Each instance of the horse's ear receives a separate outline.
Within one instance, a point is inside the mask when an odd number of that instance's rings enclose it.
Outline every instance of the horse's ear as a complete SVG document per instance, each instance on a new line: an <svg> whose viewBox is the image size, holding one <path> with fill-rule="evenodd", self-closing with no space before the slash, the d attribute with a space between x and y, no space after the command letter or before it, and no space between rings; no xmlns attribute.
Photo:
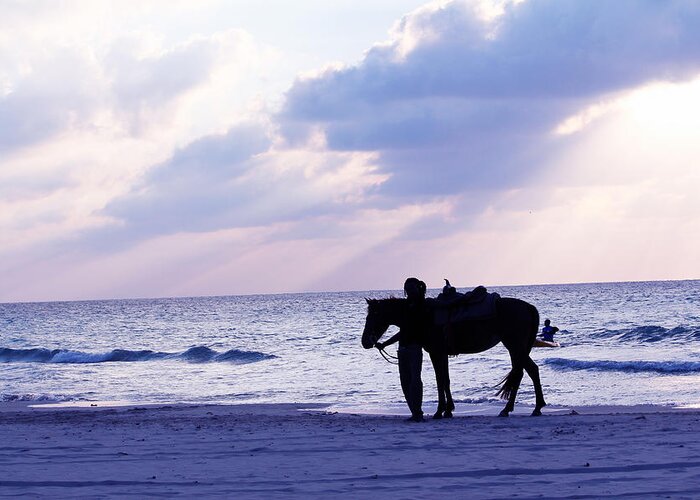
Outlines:
<svg viewBox="0 0 700 500"><path fill-rule="evenodd" d="M368 305L370 304L370 299L366 297L365 298L365 299Z"/></svg>

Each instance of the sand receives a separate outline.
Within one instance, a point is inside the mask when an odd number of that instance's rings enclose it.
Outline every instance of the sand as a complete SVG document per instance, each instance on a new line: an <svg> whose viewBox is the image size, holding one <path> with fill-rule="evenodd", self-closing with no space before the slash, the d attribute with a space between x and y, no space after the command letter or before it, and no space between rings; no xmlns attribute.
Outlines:
<svg viewBox="0 0 700 500"><path fill-rule="evenodd" d="M507 418L496 418L497 408L470 409L449 420L408 423L401 417L374 411L358 414L335 411L339 408L305 404L276 405L200 406L189 405L105 407L102 402L95 407L69 408L44 407L33 408L18 404L0 404L0 494L74 498L170 496L252 498L498 498L700 498L700 411L657 408L612 408L551 410L542 417L528 417L524 412Z"/></svg>

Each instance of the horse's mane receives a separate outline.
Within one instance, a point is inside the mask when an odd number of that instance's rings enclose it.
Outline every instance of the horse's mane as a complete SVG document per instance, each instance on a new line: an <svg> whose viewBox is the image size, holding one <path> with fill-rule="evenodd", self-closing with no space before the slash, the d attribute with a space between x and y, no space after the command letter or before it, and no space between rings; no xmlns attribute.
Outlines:
<svg viewBox="0 0 700 500"><path fill-rule="evenodd" d="M398 309L396 308L402 309L407 299L405 298L399 298L394 296L390 296L385 298L371 299L367 298L368 310L373 310L392 311Z"/></svg>

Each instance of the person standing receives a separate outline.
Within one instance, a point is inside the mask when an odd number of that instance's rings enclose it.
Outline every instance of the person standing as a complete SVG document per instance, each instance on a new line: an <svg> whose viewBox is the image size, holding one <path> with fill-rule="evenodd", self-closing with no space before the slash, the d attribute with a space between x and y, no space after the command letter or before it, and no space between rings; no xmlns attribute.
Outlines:
<svg viewBox="0 0 700 500"><path fill-rule="evenodd" d="M420 422L424 421L422 407L423 387L421 375L423 357L422 346L431 325L431 316L425 300L426 286L424 282L412 276L404 282L404 293L407 297L405 320L398 333L383 343L379 342L374 346L380 349L399 341L398 362L401 386L407 404L411 412L409 421Z"/></svg>

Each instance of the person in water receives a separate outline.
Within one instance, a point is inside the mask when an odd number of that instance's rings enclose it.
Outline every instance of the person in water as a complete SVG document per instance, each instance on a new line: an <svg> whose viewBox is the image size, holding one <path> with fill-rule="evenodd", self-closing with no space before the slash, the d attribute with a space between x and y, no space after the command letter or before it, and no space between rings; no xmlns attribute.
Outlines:
<svg viewBox="0 0 700 500"><path fill-rule="evenodd" d="M549 319L545 319L544 326L542 330L542 340L550 342L554 342L554 334L559 331L559 328L555 326L551 326L551 322Z"/></svg>
<svg viewBox="0 0 700 500"><path fill-rule="evenodd" d="M399 341L398 356L398 361L400 380L404 396L411 413L410 421L423 422L422 400L423 394L423 386L421 376L423 356L422 349L423 340L430 327L431 321L430 312L425 301L426 286L424 282L413 277L407 279L404 284L404 293L407 299L406 306L406 321L402 326L399 332L383 343L379 342L374 345L379 349L383 349L387 346Z"/></svg>

